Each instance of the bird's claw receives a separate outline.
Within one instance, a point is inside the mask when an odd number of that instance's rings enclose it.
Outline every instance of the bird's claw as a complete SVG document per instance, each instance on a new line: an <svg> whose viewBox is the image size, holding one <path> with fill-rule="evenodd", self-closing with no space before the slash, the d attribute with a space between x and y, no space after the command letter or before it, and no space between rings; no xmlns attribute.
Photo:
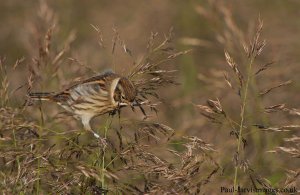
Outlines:
<svg viewBox="0 0 300 195"><path fill-rule="evenodd" d="M99 139L100 143L105 146L107 145L107 143L106 138L102 138L101 136L94 132L93 133L94 137L98 139Z"/></svg>
<svg viewBox="0 0 300 195"><path fill-rule="evenodd" d="M104 149L107 145L107 139L105 138L100 137L99 140L99 141L101 144L102 146L103 144Z"/></svg>

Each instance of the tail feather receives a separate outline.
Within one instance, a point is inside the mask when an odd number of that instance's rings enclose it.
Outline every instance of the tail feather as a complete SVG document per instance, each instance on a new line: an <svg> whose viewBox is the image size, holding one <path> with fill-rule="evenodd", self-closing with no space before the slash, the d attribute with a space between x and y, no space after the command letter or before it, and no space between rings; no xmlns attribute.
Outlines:
<svg viewBox="0 0 300 195"><path fill-rule="evenodd" d="M28 94L31 99L36 100L51 100L54 94L55 93L40 92L36 92L34 93L30 93Z"/></svg>

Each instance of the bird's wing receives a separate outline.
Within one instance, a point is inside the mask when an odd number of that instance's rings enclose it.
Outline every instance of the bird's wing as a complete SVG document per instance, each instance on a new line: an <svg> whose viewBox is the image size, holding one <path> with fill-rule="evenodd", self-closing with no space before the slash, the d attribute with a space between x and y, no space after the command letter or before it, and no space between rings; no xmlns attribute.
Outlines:
<svg viewBox="0 0 300 195"><path fill-rule="evenodd" d="M89 78L84 80L78 81L70 85L66 90L71 90L73 88L77 87L79 85L83 85L98 84L104 88L107 83L108 83L112 80L120 76L112 71L106 71L100 74Z"/></svg>
<svg viewBox="0 0 300 195"><path fill-rule="evenodd" d="M67 89L61 92L56 95L55 96L56 101L59 102L63 103L67 101L67 103L72 105L81 103L85 102L100 105L105 105L110 103L114 103L112 101L112 97L111 88L114 83L113 81L120 76L112 72L106 72L101 74L87 79L77 83L73 85Z"/></svg>

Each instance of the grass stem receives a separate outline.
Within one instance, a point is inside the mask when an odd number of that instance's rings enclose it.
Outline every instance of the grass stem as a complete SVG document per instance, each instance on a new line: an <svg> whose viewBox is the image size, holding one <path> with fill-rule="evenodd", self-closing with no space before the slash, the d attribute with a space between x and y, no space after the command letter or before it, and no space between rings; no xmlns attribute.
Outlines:
<svg viewBox="0 0 300 195"><path fill-rule="evenodd" d="M249 84L251 79L252 71L252 66L254 59L254 57L251 57L250 60L247 73L247 78L245 86L243 90L244 90L242 98L241 116L241 120L240 123L238 140L237 145L237 153L239 159L241 145L242 141L242 134L244 125L245 117L246 104L247 100ZM237 189L237 185L238 165L235 165L234 182L234 190ZM236 191L234 191L234 194L236 194Z"/></svg>
<svg viewBox="0 0 300 195"><path fill-rule="evenodd" d="M105 163L106 145L104 145L103 150L102 161L101 165L102 163L101 171L102 169L101 174L101 185L104 190L105 188L105 172L106 168ZM112 118L110 116L110 120L108 119L107 118L106 123L104 129L104 138L106 141L108 129L110 128L112 122Z"/></svg>

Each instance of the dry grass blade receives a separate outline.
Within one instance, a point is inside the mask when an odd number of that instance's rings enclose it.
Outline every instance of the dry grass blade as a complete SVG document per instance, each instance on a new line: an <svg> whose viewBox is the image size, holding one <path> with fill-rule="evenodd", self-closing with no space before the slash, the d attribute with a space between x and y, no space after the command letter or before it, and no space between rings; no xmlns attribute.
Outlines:
<svg viewBox="0 0 300 195"><path fill-rule="evenodd" d="M175 73L178 71L166 67L166 63L181 55L187 54L190 50L182 51L175 51L171 44L172 36L172 28L169 33L161 43L156 44L155 40L157 37L157 33L152 33L149 39L147 47L147 52L144 56L139 62L135 62L132 67L128 77L133 83L136 88L138 93L137 102L141 105L140 108L145 115L146 115L144 110L142 106L148 106L152 110L156 111L155 104L150 101L150 98L153 97L156 99L161 99L157 91L159 88L164 87L168 85L179 85L175 80Z"/></svg>
<svg viewBox="0 0 300 195"><path fill-rule="evenodd" d="M250 43L250 49L246 50L247 52L248 58L252 58L253 59L260 55L264 48L266 44L266 42L267 41L263 40L261 42L260 37L263 26L263 23L261 19L259 17L255 36L254 36L252 41Z"/></svg>
<svg viewBox="0 0 300 195"><path fill-rule="evenodd" d="M267 152L277 153L282 152L283 152L290 155L293 158L300 158L300 137L293 135L293 137L289 138L285 138L284 140L286 143L287 144L291 146L281 147L277 147L273 150ZM291 128L299 128L300 126L294 125L292 126L289 127Z"/></svg>
<svg viewBox="0 0 300 195"><path fill-rule="evenodd" d="M209 48L212 47L212 43L210 41L204 40L197 38L188 37L184 37L180 39L180 43L184 44L185 45L193 46L197 46Z"/></svg>
<svg viewBox="0 0 300 195"><path fill-rule="evenodd" d="M215 100L213 100L209 99L208 101L207 99L207 106L205 105L195 105L200 111L203 116L204 116L212 122L221 124L223 120L227 118L225 111L224 111L220 102L219 99Z"/></svg>
<svg viewBox="0 0 300 195"><path fill-rule="evenodd" d="M213 176L218 172L220 168L218 164L209 153L215 151L211 145L196 137L184 137L185 145L186 150L180 153L176 152L171 154L182 157L178 165L174 164L171 164L165 160L156 156L152 153L145 151L144 147L141 145L130 152L135 156L136 162L128 164L125 168L132 171L141 173L145 178L145 186L144 190L135 186L131 185L130 189L126 189L127 192L136 193L153 193L166 194L199 193L204 185L209 184ZM209 170L205 171L200 171L202 166L210 166Z"/></svg>
<svg viewBox="0 0 300 195"><path fill-rule="evenodd" d="M163 124L157 123L148 123L144 122L146 123L140 123L139 126L140 126L138 130L135 134L135 138L138 143L139 138L146 137L148 138L148 141L150 137L154 139L156 141L160 141L161 139L161 135L165 136L168 140L169 139L174 135L174 130L171 128Z"/></svg>
<svg viewBox="0 0 300 195"><path fill-rule="evenodd" d="M298 109L294 108L287 108L285 104L278 104L276 105L268 106L264 108L265 112L268 113L278 112L281 111L286 112L290 115L293 115L300 116L300 113Z"/></svg>
<svg viewBox="0 0 300 195"><path fill-rule="evenodd" d="M118 40L120 40L120 36L118 31L116 27L113 28L113 32L112 47L112 54L116 53L115 52L115 50Z"/></svg>
<svg viewBox="0 0 300 195"><path fill-rule="evenodd" d="M300 116L300 111L297 109L294 108L286 110L290 113L289 114L293 115Z"/></svg>
<svg viewBox="0 0 300 195"><path fill-rule="evenodd" d="M226 82L231 89L235 89L234 88L230 80L227 72L224 73L224 78Z"/></svg>
<svg viewBox="0 0 300 195"><path fill-rule="evenodd" d="M223 109L219 100L218 98L216 101L209 99L208 101L207 99L207 104L215 113L219 114L226 115Z"/></svg>
<svg viewBox="0 0 300 195"><path fill-rule="evenodd" d="M260 129L264 131L268 131L273 132L271 131L278 132L287 132L292 130L290 129L295 129L300 128L300 125L288 125L276 127L267 127L263 125L253 125Z"/></svg>
<svg viewBox="0 0 300 195"><path fill-rule="evenodd" d="M267 191L268 193L268 191L272 192L273 188L273 186L272 186L270 181L265 178L264 178L259 175L255 173L254 173L252 169L248 169L248 171L247 171L250 178L255 189L257 189L261 188Z"/></svg>
<svg viewBox="0 0 300 195"><path fill-rule="evenodd" d="M215 152L216 150L212 148L212 145L205 142L201 139L197 137L189 136L191 137L182 137L185 139L189 141L186 145L185 143L185 145L188 150L187 154L188 156L192 156L192 150L195 149L200 149L204 151L206 150L207 151L213 151Z"/></svg>
<svg viewBox="0 0 300 195"><path fill-rule="evenodd" d="M77 59L76 59L69 57L68 60L69 60L76 63L81 66L85 68L86 69L87 69L97 75L98 74L100 74L88 65L85 64Z"/></svg>
<svg viewBox="0 0 300 195"><path fill-rule="evenodd" d="M291 138L285 138L284 141L289 142L293 142L297 143L298 141L300 144L300 137L299 136L295 136L295 135Z"/></svg>
<svg viewBox="0 0 300 195"><path fill-rule="evenodd" d="M268 152L275 153L283 152L288 154L292 156L290 157L299 158L300 156L300 152L299 148L289 147L276 147L275 150L268 151Z"/></svg>
<svg viewBox="0 0 300 195"><path fill-rule="evenodd" d="M291 80L284 82L270 88L265 90L258 95L263 96L269 93L273 90L281 87L284 86L291 84L293 82Z"/></svg>
<svg viewBox="0 0 300 195"><path fill-rule="evenodd" d="M288 188L292 188L296 186L299 186L300 180L300 169L296 170L287 170L287 178L285 182L285 187Z"/></svg>
<svg viewBox="0 0 300 195"><path fill-rule="evenodd" d="M99 28L99 27L92 24L90 24L93 29L97 32L98 38L98 42L99 46L104 48L105 46L104 45L103 34Z"/></svg>
<svg viewBox="0 0 300 195"><path fill-rule="evenodd" d="M240 87L242 87L244 82L243 76L237 65L233 59L227 51L225 51L225 57L228 64L234 72L239 80Z"/></svg>
<svg viewBox="0 0 300 195"><path fill-rule="evenodd" d="M270 66L274 64L274 62L271 62L264 64L260 69L256 71L255 75L257 75L266 70L269 68L270 68Z"/></svg>
<svg viewBox="0 0 300 195"><path fill-rule="evenodd" d="M264 108L266 113L270 113L274 112L283 111L286 109L285 106L285 104L279 104L270 106Z"/></svg>

